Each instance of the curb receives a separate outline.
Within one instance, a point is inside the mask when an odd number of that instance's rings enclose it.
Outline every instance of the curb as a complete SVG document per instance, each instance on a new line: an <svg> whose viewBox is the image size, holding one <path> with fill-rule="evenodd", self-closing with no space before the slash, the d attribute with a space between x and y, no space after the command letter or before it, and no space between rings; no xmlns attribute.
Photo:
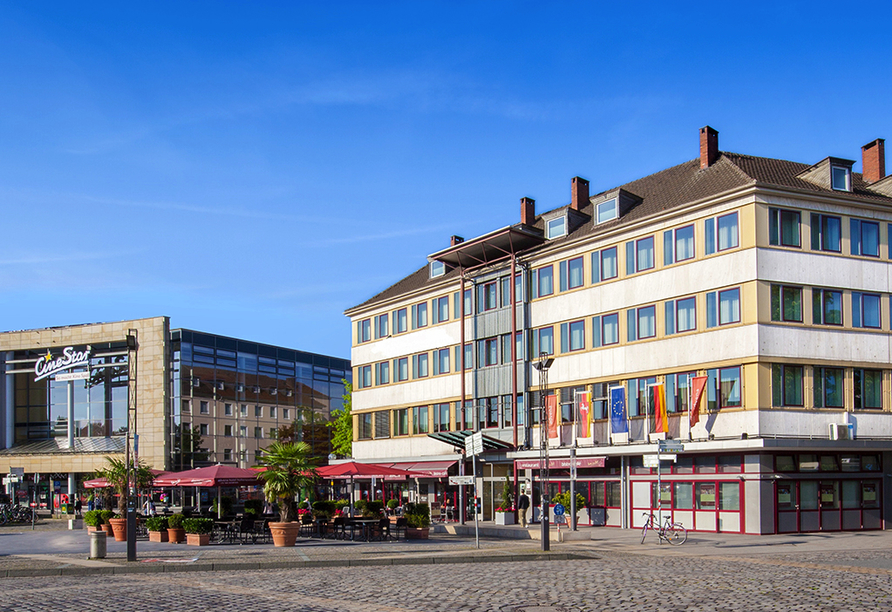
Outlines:
<svg viewBox="0 0 892 612"><path fill-rule="evenodd" d="M341 567L351 567L454 564L467 563L496 563L530 561L563 561L575 559L592 559L597 557L593 555L570 553L538 553L540 554L499 555L472 557L420 557L377 559L258 562L241 563L228 561L188 564L142 563L122 565L110 565L106 567L73 567L34 569L12 569L0 571L0 578L9 578L57 576L125 575L127 574L232 571L249 571L312 568Z"/></svg>

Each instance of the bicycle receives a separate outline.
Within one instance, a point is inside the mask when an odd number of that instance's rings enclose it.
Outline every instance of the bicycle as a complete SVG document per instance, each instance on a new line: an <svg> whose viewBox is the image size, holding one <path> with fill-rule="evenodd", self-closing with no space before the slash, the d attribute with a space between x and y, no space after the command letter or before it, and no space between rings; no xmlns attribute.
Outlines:
<svg viewBox="0 0 892 612"><path fill-rule="evenodd" d="M656 529L659 537L660 544L665 540L672 545L681 545L687 540L687 530L679 523L671 523L668 514L663 525L659 525L653 513L643 513L646 520L642 528L642 534L641 543L644 543L649 529L651 530Z"/></svg>

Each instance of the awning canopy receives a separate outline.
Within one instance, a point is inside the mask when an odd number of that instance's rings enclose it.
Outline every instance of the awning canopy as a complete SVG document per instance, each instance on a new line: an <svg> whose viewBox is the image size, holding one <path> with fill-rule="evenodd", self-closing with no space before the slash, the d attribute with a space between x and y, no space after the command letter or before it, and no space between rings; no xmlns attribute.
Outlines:
<svg viewBox="0 0 892 612"><path fill-rule="evenodd" d="M448 476L448 470L457 463L457 460L448 460L446 461L434 461L411 463L398 463L392 464L393 467L407 470L422 475L430 477L435 477L439 478Z"/></svg>
<svg viewBox="0 0 892 612"><path fill-rule="evenodd" d="M521 252L546 242L542 231L522 225L516 225L503 228L476 238L463 242L428 256L428 261L440 261L454 267L469 269L493 263L506 258L512 254Z"/></svg>
<svg viewBox="0 0 892 612"><path fill-rule="evenodd" d="M445 432L439 432L428 434L429 437L457 448L465 449L465 439L474 434L474 431L466 430L461 431ZM484 452L504 451L513 450L514 446L507 442L485 435L482 435Z"/></svg>

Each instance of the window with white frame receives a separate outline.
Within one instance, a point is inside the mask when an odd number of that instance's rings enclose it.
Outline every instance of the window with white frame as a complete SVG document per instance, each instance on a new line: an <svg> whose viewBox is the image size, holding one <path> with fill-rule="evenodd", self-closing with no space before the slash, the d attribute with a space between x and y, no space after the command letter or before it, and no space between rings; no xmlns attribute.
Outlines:
<svg viewBox="0 0 892 612"><path fill-rule="evenodd" d="M596 223L599 224L618 218L618 211L619 213L618 203L616 198L610 199L597 205Z"/></svg>
<svg viewBox="0 0 892 612"><path fill-rule="evenodd" d="M552 239L566 235L567 231L566 217L561 216L546 222L546 238Z"/></svg>
<svg viewBox="0 0 892 612"><path fill-rule="evenodd" d="M833 190L847 191L851 191L851 170L849 167L836 165L831 165L831 186Z"/></svg>
<svg viewBox="0 0 892 612"><path fill-rule="evenodd" d="M439 261L432 261L429 266L430 272L430 278L434 278L445 275L446 269L444 262Z"/></svg>

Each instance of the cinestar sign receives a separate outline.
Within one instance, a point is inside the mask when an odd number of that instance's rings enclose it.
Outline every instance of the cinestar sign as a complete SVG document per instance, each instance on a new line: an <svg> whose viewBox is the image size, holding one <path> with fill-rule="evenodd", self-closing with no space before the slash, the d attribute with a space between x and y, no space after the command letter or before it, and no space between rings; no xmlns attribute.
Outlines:
<svg viewBox="0 0 892 612"><path fill-rule="evenodd" d="M35 382L39 381L56 374L79 366L88 366L92 347L88 345L85 349L81 351L77 350L73 347L67 347L63 349L61 357L55 358L49 349L46 355L38 360L35 365Z"/></svg>

